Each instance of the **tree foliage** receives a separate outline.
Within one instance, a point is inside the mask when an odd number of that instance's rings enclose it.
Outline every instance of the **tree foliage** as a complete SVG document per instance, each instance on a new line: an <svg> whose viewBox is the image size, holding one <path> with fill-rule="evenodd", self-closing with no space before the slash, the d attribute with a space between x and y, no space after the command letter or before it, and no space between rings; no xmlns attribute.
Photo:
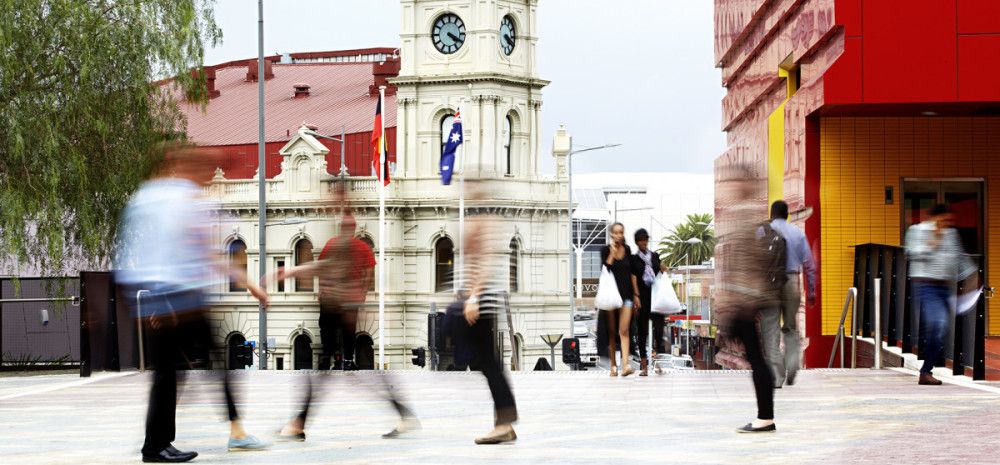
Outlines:
<svg viewBox="0 0 1000 465"><path fill-rule="evenodd" d="M106 267L119 215L133 189L154 169L159 158L155 149L166 139L183 137L183 120L173 97L160 90L157 80L171 77L190 100L204 103L207 98L203 75L189 71L202 65L205 44L216 45L222 36L214 20L212 0L0 0L0 257L8 273L27 268L48 275L64 274L75 266Z"/></svg>
<svg viewBox="0 0 1000 465"><path fill-rule="evenodd" d="M717 241L712 224L714 217L710 214L688 214L686 222L676 225L672 231L659 242L659 248L657 252L664 263L671 267L689 264L699 264L712 258ZM700 243L691 243L685 242L693 238L700 239Z"/></svg>

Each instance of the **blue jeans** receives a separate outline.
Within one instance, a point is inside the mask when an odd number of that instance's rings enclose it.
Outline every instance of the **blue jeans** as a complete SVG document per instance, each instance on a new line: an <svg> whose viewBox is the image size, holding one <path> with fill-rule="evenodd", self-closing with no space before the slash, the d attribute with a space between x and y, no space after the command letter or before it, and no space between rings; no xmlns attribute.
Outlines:
<svg viewBox="0 0 1000 465"><path fill-rule="evenodd" d="M925 342L923 354L924 362L920 373L930 373L940 357L943 349L944 340L948 330L949 318L949 296L951 291L949 287L936 284L916 281L913 286L920 306L920 336Z"/></svg>

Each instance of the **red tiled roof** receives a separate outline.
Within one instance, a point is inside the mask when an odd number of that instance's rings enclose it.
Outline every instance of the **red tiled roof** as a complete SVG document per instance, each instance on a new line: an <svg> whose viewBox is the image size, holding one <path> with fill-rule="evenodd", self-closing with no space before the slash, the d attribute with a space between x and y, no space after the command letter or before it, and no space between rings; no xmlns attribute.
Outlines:
<svg viewBox="0 0 1000 465"><path fill-rule="evenodd" d="M371 132L377 97L369 96L369 86L374 83L371 62L343 62L339 63L273 64L274 77L265 81L265 138L267 142L288 141L304 121L318 127L317 133L339 136L342 124L348 133ZM246 82L247 66L235 62L216 69L215 89L222 94L211 99L203 112L197 105L181 104L181 111L187 115L187 134L196 144L213 146L256 143L258 139L258 82ZM396 100L394 95L387 95L383 115L386 127L396 127ZM304 83L310 85L309 96L294 98L293 84Z"/></svg>

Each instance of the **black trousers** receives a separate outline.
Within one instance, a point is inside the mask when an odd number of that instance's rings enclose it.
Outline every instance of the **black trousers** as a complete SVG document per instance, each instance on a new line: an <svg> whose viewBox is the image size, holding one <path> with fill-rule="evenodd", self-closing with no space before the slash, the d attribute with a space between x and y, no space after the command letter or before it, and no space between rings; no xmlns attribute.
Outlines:
<svg viewBox="0 0 1000 465"><path fill-rule="evenodd" d="M757 418L763 420L774 420L774 374L765 361L762 350L760 332L755 319L749 316L741 316L731 322L731 333L744 345L747 359L752 369L752 376L758 410Z"/></svg>
<svg viewBox="0 0 1000 465"><path fill-rule="evenodd" d="M322 306L319 321L321 339L323 346L323 355L331 358L339 347L342 351L344 361L353 361L355 357L355 342L358 310L354 309L345 309L340 307L332 308L328 306ZM338 346L338 339L341 344Z"/></svg>
<svg viewBox="0 0 1000 465"><path fill-rule="evenodd" d="M176 430L176 410L179 379L177 367L188 368L195 357L193 353L212 346L211 335L208 324L202 312L193 312L180 315L177 326L168 325L153 329L147 325L145 329L148 339L150 351L150 360L154 370L152 387L150 393L145 429L145 440L142 450L142 454L153 455L170 445L175 440ZM222 378L229 421L239 420L230 380L229 370L220 370Z"/></svg>
<svg viewBox="0 0 1000 465"><path fill-rule="evenodd" d="M495 425L514 423L518 418L514 396L501 364L497 359L497 354L494 342L494 329L496 325L496 315L481 314L479 319L469 329L469 340L474 353L474 365L486 378L494 403Z"/></svg>

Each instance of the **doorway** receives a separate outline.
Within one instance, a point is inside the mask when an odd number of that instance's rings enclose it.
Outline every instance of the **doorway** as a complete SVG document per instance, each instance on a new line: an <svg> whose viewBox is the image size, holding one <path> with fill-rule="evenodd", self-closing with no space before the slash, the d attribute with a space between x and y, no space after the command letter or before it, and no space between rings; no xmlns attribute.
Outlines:
<svg viewBox="0 0 1000 465"><path fill-rule="evenodd" d="M966 253L981 256L985 254L984 199L984 180L977 178L965 178L961 179L903 179L903 195L901 239L905 239L906 230L912 225L927 220L929 210L934 204L943 203L949 206L953 214L955 222L954 227L960 235L963 247Z"/></svg>
<svg viewBox="0 0 1000 465"><path fill-rule="evenodd" d="M979 265L979 281L987 291L986 299L990 298L992 294L988 279L985 216L985 181L980 178L961 178L957 179L903 179L903 199L901 225L901 236L905 242L906 228L928 219L930 207L941 202L948 206L954 219L953 227L958 234L964 251ZM984 356L985 330L988 316L985 299L981 299L975 310L963 315L954 315L943 356L951 361L955 374L968 374L977 379L983 379L986 366L1000 366L1000 359ZM964 292L963 283L959 283L958 292ZM916 318L911 327L918 328ZM972 373L965 373L966 367L970 368Z"/></svg>
<svg viewBox="0 0 1000 465"><path fill-rule="evenodd" d="M294 370L300 370L304 369L308 370L313 368L313 353L311 345L312 341L308 335L303 333L296 336L293 344L294 356Z"/></svg>
<svg viewBox="0 0 1000 465"><path fill-rule="evenodd" d="M373 343L373 339L368 334L359 334L356 339L356 365L358 370L375 370L375 363Z"/></svg>

